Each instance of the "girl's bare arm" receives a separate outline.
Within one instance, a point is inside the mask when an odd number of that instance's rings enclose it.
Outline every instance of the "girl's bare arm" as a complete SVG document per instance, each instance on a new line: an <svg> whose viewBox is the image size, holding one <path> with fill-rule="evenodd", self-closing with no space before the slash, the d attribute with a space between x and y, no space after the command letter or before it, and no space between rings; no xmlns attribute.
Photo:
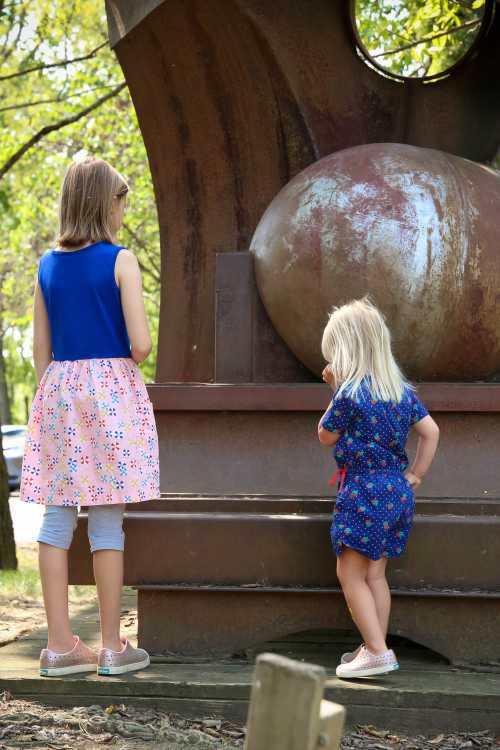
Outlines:
<svg viewBox="0 0 500 750"><path fill-rule="evenodd" d="M321 425L322 421L331 406L329 406L318 423L318 438L321 444L327 447L332 447L340 439L341 435L339 432L332 432L323 428ZM335 392L336 388L333 378L331 367L329 364L323 369L322 378L325 383L327 383Z"/></svg>
<svg viewBox="0 0 500 750"><path fill-rule="evenodd" d="M121 300L127 331L131 345L131 355L135 362L139 363L146 359L151 351L152 345L145 309L143 296L141 275L137 259L130 251L124 249L118 254L115 266L115 277L121 293Z"/></svg>
<svg viewBox="0 0 500 750"><path fill-rule="evenodd" d="M37 380L39 382L53 358L52 355L52 347L50 326L43 293L37 280L35 286L33 319L34 327L33 356Z"/></svg>
<svg viewBox="0 0 500 750"><path fill-rule="evenodd" d="M439 439L439 427L430 415L415 423L414 428L418 436L418 444L415 459L411 468L405 475L412 486L418 486L427 472L432 462L435 455Z"/></svg>
<svg viewBox="0 0 500 750"><path fill-rule="evenodd" d="M337 432L338 431L332 432L327 430L321 426L321 422L329 410L330 405L321 418L318 424L318 438L321 444L327 447L332 447L341 438L341 433Z"/></svg>

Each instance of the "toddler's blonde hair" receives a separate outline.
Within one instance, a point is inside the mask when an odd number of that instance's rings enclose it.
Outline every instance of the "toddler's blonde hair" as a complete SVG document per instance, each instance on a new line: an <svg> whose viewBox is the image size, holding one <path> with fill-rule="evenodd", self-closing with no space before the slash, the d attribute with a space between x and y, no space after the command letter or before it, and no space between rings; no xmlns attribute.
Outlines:
<svg viewBox="0 0 500 750"><path fill-rule="evenodd" d="M323 333L322 344L322 354L331 367L338 395L344 393L355 399L361 385L365 384L374 400L400 402L406 388L411 387L403 375L392 353L390 332L380 311L366 297L333 309Z"/></svg>
<svg viewBox="0 0 500 750"><path fill-rule="evenodd" d="M59 208L59 230L57 241L62 248L76 248L87 243L104 242L114 242L111 220L113 197L124 197L128 191L127 183L120 173L103 160L93 157L88 157L80 161L75 161L67 170L61 190Z"/></svg>

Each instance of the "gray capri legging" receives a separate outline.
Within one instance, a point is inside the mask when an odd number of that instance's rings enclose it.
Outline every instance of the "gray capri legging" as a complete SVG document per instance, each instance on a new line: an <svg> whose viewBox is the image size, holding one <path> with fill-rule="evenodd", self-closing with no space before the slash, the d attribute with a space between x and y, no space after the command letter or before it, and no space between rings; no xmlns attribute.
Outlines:
<svg viewBox="0 0 500 750"><path fill-rule="evenodd" d="M88 534L92 553L102 550L111 550L124 551L124 533L122 529L124 508L124 504L112 504L114 505L88 507ZM37 541L66 550L70 548L75 528L77 524L78 510L77 506L46 506L39 534Z"/></svg>

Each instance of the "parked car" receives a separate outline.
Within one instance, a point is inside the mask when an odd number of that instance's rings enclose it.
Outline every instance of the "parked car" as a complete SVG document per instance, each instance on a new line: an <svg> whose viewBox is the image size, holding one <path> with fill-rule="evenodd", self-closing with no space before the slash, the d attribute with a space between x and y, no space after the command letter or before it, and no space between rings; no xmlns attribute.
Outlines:
<svg viewBox="0 0 500 750"><path fill-rule="evenodd" d="M20 488L22 464L27 427L22 425L1 425L3 451L7 467L9 488L11 490L16 490Z"/></svg>

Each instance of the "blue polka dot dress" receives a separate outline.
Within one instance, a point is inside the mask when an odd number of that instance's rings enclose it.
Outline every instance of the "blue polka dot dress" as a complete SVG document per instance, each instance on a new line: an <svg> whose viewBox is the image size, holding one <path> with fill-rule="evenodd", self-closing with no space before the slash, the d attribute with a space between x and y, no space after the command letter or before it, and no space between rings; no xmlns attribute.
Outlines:
<svg viewBox="0 0 500 750"><path fill-rule="evenodd" d="M344 392L339 396L335 396L320 424L325 430L342 434L334 448L334 457L342 475L331 528L331 539L336 554L340 555L344 547L350 547L375 561L383 557L398 557L404 552L413 520L414 504L413 490L403 474L408 469L408 459L405 448L411 426L429 414L412 389L407 388L400 403L377 401L372 398L366 386L362 385L353 399Z"/></svg>

